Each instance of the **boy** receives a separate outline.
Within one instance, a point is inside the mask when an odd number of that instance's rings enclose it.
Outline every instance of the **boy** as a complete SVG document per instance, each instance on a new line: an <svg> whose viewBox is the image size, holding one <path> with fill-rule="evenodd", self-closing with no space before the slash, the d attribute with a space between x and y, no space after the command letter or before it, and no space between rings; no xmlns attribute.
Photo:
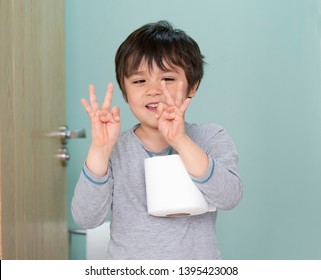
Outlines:
<svg viewBox="0 0 321 280"><path fill-rule="evenodd" d="M201 81L203 74L203 57L196 42L183 31L175 29L166 21L144 25L135 31L120 45L115 58L117 80L126 101L139 123L130 130L120 134L120 113L117 107L110 108L112 100L113 85L109 84L102 106L99 107L93 85L89 87L90 103L83 99L81 101L91 120L92 132L92 142L72 200L72 211L75 222L86 228L95 228L104 222L110 210L112 210L111 235L108 250L108 259L219 259L220 255L215 232L216 212L210 212L200 215L184 217L156 217L148 215L147 210L144 170L144 159L148 157L175 154L179 155L192 179L204 196L208 203L219 209L230 209L237 205L242 196L242 187L237 164L237 152L231 140L222 127L215 125L201 125L189 124L184 121L184 114Z"/></svg>

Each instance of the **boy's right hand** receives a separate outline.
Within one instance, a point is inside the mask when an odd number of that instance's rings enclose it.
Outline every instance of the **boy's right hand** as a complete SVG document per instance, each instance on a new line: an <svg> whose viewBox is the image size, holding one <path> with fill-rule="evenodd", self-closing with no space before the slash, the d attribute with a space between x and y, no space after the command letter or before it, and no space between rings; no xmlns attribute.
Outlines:
<svg viewBox="0 0 321 280"><path fill-rule="evenodd" d="M120 133L120 109L116 106L110 109L112 101L113 90L114 88L112 83L109 83L105 97L100 108L97 100L94 86L92 85L89 86L89 91L90 105L85 99L81 99L81 102L88 114L91 122L92 146L103 149L107 148L110 150L112 149L118 138Z"/></svg>

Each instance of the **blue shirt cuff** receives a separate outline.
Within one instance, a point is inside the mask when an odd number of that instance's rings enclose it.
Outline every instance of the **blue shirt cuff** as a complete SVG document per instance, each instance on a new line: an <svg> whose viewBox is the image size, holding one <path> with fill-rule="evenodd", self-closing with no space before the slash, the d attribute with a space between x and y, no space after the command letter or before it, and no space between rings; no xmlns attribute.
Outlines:
<svg viewBox="0 0 321 280"><path fill-rule="evenodd" d="M199 178L192 176L191 177L191 178L194 183L203 184L209 181L212 177L214 173L215 163L213 158L208 155L208 159L209 163L208 169L206 173L203 177L204 178Z"/></svg>
<svg viewBox="0 0 321 280"><path fill-rule="evenodd" d="M85 178L92 183L98 185L103 185L107 184L108 181L110 177L109 173L109 169L106 175L102 177L97 176L90 171L87 166L85 161L82 171L82 172Z"/></svg>

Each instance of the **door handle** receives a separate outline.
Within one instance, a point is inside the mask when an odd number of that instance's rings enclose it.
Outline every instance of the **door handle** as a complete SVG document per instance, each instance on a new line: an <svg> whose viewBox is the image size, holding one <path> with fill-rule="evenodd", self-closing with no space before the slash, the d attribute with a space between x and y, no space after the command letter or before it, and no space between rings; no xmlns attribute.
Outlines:
<svg viewBox="0 0 321 280"><path fill-rule="evenodd" d="M67 145L67 141L68 139L79 138L86 138L86 132L84 128L71 131L69 129L67 125L59 126L57 131L52 131L48 133L44 134L48 137L54 137L59 139L61 143L62 147L57 150L55 157L60 161L63 166L67 166L67 164L70 159L70 155L68 150L66 146Z"/></svg>
<svg viewBox="0 0 321 280"><path fill-rule="evenodd" d="M86 132L84 128L72 131L69 130L68 126L64 125L65 126L60 126L58 129L58 135L56 136L60 137L62 144L66 144L68 139L73 138L86 138Z"/></svg>
<svg viewBox="0 0 321 280"><path fill-rule="evenodd" d="M67 144L67 140L73 138L86 138L86 132L84 128L72 131L70 131L67 125L65 125L58 127L58 130L56 131L52 131L48 133L46 133L46 136L51 137L56 137L60 139L62 145L66 145Z"/></svg>
<svg viewBox="0 0 321 280"><path fill-rule="evenodd" d="M59 149L58 150L58 151L56 155L56 156L60 161L63 166L67 166L67 164L70 159L70 155L68 150L67 147L63 147Z"/></svg>

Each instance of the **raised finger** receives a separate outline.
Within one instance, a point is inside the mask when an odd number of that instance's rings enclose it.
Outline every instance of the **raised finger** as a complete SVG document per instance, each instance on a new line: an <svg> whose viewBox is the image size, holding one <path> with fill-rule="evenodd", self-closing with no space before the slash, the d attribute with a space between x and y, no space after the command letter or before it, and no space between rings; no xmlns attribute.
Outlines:
<svg viewBox="0 0 321 280"><path fill-rule="evenodd" d="M191 101L191 98L189 97L185 99L183 103L180 107L180 111L184 114L187 109L187 108L189 105Z"/></svg>
<svg viewBox="0 0 321 280"><path fill-rule="evenodd" d="M164 95L166 104L170 106L174 106L175 104L175 102L172 95L169 91L167 87L166 83L163 79L163 81L161 81L161 86L163 94Z"/></svg>
<svg viewBox="0 0 321 280"><path fill-rule="evenodd" d="M175 103L178 108L181 106L184 101L183 85L183 81L179 81L177 89L177 91Z"/></svg>
<svg viewBox="0 0 321 280"><path fill-rule="evenodd" d="M114 87L112 83L109 83L107 89L104 100L102 104L102 110L107 111L109 110L110 106L111 106L113 93Z"/></svg>
<svg viewBox="0 0 321 280"><path fill-rule="evenodd" d="M89 91L90 103L93 110L97 110L98 108L98 102L96 96L94 85L89 85Z"/></svg>
<svg viewBox="0 0 321 280"><path fill-rule="evenodd" d="M92 109L90 105L87 101L87 100L83 98L80 100L83 106L88 114L90 113Z"/></svg>

